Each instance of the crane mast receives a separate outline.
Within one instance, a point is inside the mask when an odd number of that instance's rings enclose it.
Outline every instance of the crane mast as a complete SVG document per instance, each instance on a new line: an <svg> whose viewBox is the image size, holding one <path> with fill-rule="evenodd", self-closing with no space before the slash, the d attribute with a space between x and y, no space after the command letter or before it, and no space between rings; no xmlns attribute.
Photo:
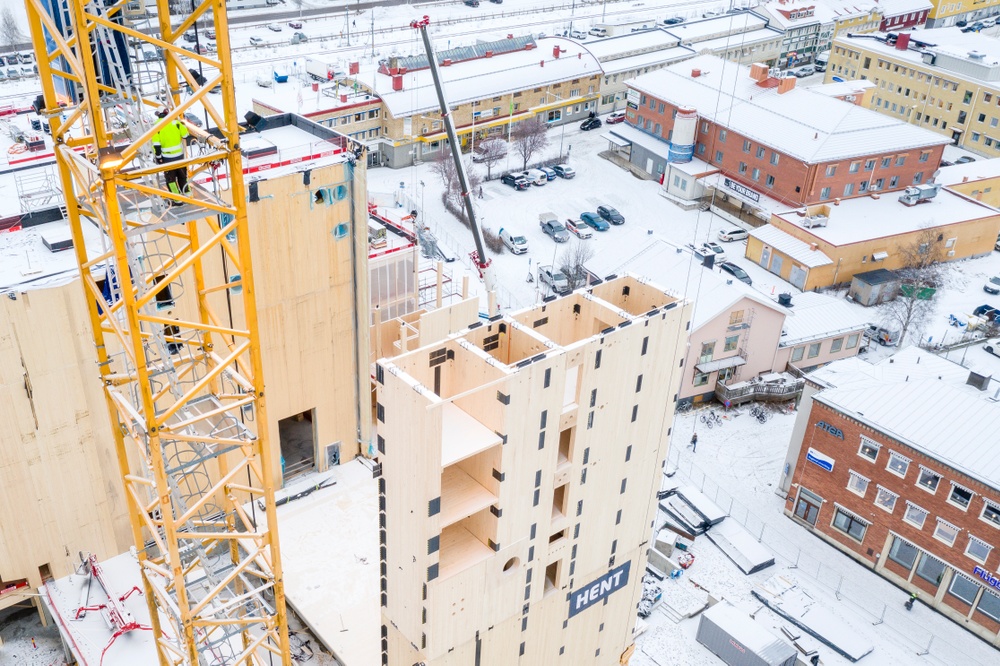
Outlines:
<svg viewBox="0 0 1000 666"><path fill-rule="evenodd" d="M290 665L286 613L273 491L275 471L269 442L249 232L225 0L197 1L178 26L171 26L168 0L155 0L158 25L141 32L122 16L128 0L24 0L43 91L35 106L49 123L94 340L99 375L110 416L123 484L160 666ZM156 164L150 143L160 124L179 120L198 103L218 130L211 135L190 128L198 140L178 163ZM198 23L216 29L217 54L202 55L183 49L181 37ZM171 191L164 183L164 172L181 166L190 175L191 191ZM100 228L104 246L96 255L86 247L84 227ZM162 53L162 60L151 63L133 54L150 50ZM168 110L162 122L152 114L160 106ZM252 508L261 499L266 522ZM219 268L224 255L229 273Z"/></svg>
<svg viewBox="0 0 1000 666"><path fill-rule="evenodd" d="M471 255L482 278L487 292L494 292L496 288L495 278L490 259L486 257L482 231L475 214L464 164L461 159L461 154L452 116L445 95L440 76L439 68L427 28L430 22L429 17L425 16L420 20L413 20L410 25L420 33L427 56L430 70L449 142L461 189L461 197L467 214L475 245L475 251ZM496 313L490 311L490 316Z"/></svg>

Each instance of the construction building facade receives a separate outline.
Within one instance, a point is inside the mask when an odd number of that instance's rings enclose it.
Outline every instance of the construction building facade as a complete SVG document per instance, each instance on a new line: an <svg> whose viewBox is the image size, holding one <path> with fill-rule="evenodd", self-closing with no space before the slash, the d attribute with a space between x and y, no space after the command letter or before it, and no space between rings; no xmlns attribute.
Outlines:
<svg viewBox="0 0 1000 666"><path fill-rule="evenodd" d="M382 472L379 487L381 561L382 663L396 665L616 663L630 654L648 542L673 413L662 406L675 400L691 304L636 277L610 277L601 283L523 311L496 316L436 342L376 363L377 439Z"/></svg>

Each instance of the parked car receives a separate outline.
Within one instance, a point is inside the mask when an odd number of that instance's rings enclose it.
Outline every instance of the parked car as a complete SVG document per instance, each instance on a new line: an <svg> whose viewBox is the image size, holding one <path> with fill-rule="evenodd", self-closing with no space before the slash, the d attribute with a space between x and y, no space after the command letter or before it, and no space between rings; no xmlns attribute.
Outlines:
<svg viewBox="0 0 1000 666"><path fill-rule="evenodd" d="M599 118L595 117L591 117L584 121L581 125L581 130L586 131L598 128L602 126L602 122Z"/></svg>
<svg viewBox="0 0 1000 666"><path fill-rule="evenodd" d="M279 24L275 23L271 23L267 25L267 29L273 32L281 32L283 27Z"/></svg>
<svg viewBox="0 0 1000 666"><path fill-rule="evenodd" d="M685 19L679 16L676 16L663 20L663 25L675 25L683 23Z"/></svg>
<svg viewBox="0 0 1000 666"><path fill-rule="evenodd" d="M532 186L530 182L520 174L508 173L510 174L504 174L501 178L501 183L512 187L516 190L525 190Z"/></svg>
<svg viewBox="0 0 1000 666"><path fill-rule="evenodd" d="M999 338L989 340L984 344L983 349L987 352L993 355L1000 357L1000 338Z"/></svg>
<svg viewBox="0 0 1000 666"><path fill-rule="evenodd" d="M294 32L290 40L290 44L294 45L308 42L308 37L304 33L300 32Z"/></svg>
<svg viewBox="0 0 1000 666"><path fill-rule="evenodd" d="M990 322L994 322L1000 319L1000 310L999 310L988 304L984 304L977 307L973 312L974 316L983 318Z"/></svg>
<svg viewBox="0 0 1000 666"><path fill-rule="evenodd" d="M715 255L715 263L719 264L727 261L727 257L723 248L717 243L709 241L704 243L701 248L705 252L709 252Z"/></svg>
<svg viewBox="0 0 1000 666"><path fill-rule="evenodd" d="M302 22L298 21L290 21L288 24L289 27L296 30L302 29L303 26Z"/></svg>
<svg viewBox="0 0 1000 666"><path fill-rule="evenodd" d="M261 46L265 43L262 37L256 36L251 36L249 39L249 43L253 46Z"/></svg>
<svg viewBox="0 0 1000 666"><path fill-rule="evenodd" d="M622 111L614 112L610 113L605 121L608 125L621 123L625 121L626 117L626 113Z"/></svg>
<svg viewBox="0 0 1000 666"><path fill-rule="evenodd" d="M495 4L502 4L503 2L503 0L488 0L491 2Z"/></svg>
<svg viewBox="0 0 1000 666"><path fill-rule="evenodd" d="M597 213L604 219L614 225L621 225L625 223L625 219L614 207L601 205L597 209Z"/></svg>
<svg viewBox="0 0 1000 666"><path fill-rule="evenodd" d="M186 122L199 128L203 126L203 122L201 118L196 114L192 112L186 112L184 115L184 119Z"/></svg>
<svg viewBox="0 0 1000 666"><path fill-rule="evenodd" d="M565 224L567 231L578 237L580 240L592 238L592 232L581 221L577 220L567 219Z"/></svg>
<svg viewBox="0 0 1000 666"><path fill-rule="evenodd" d="M747 231L739 228L733 228L729 229L725 229L718 232L718 240L725 242L732 242L747 239L749 235Z"/></svg>
<svg viewBox="0 0 1000 666"><path fill-rule="evenodd" d="M986 292L992 294L1000 294L1000 275L995 275L990 277L984 282L983 289Z"/></svg>
<svg viewBox="0 0 1000 666"><path fill-rule="evenodd" d="M816 73L816 68L812 65L807 65L791 70L791 74L799 78L810 76Z"/></svg>
<svg viewBox="0 0 1000 666"><path fill-rule="evenodd" d="M571 179L575 177L575 171L569 166L565 164L560 164L552 167L552 170L560 177L566 179Z"/></svg>
<svg viewBox="0 0 1000 666"><path fill-rule="evenodd" d="M869 324L863 332L864 337L869 340L876 342L880 345L885 346L896 346L899 342L899 333L874 324Z"/></svg>
<svg viewBox="0 0 1000 666"><path fill-rule="evenodd" d="M552 237L555 242L561 243L569 241L569 234L564 224L557 219L553 214L541 214L539 223L543 232Z"/></svg>
<svg viewBox="0 0 1000 666"><path fill-rule="evenodd" d="M601 27L591 27L587 34L599 37L605 37L609 34L606 29Z"/></svg>
<svg viewBox="0 0 1000 666"><path fill-rule="evenodd" d="M540 170L536 169L529 169L519 174L531 183L537 186L542 186L548 183L548 178L546 174Z"/></svg>
<svg viewBox="0 0 1000 666"><path fill-rule="evenodd" d="M980 22L974 22L976 23L969 24L961 28L961 32L966 33L973 32L977 32L983 29L984 25Z"/></svg>
<svg viewBox="0 0 1000 666"><path fill-rule="evenodd" d="M552 181L557 178L557 174L552 168L548 167L539 167L538 170L542 172L546 175L548 181Z"/></svg>
<svg viewBox="0 0 1000 666"><path fill-rule="evenodd" d="M723 262L717 265L721 270L730 274L737 279L749 285L752 285L752 280L745 270L737 265L730 262Z"/></svg>
<svg viewBox="0 0 1000 666"><path fill-rule="evenodd" d="M587 33L580 30L574 29L570 31L569 36L574 39L583 40L587 39Z"/></svg>
<svg viewBox="0 0 1000 666"><path fill-rule="evenodd" d="M973 157L969 156L965 155L967 156L962 156L955 160L954 164L965 164L974 162L977 160Z"/></svg>
<svg viewBox="0 0 1000 666"><path fill-rule="evenodd" d="M501 228L499 231L499 236L504 245L515 255L528 252L528 242L525 236L515 229Z"/></svg>
<svg viewBox="0 0 1000 666"><path fill-rule="evenodd" d="M710 18L724 15L723 12L718 10L709 10L702 13L702 18Z"/></svg>
<svg viewBox="0 0 1000 666"><path fill-rule="evenodd" d="M206 37L211 40L215 40L216 38L216 32L214 29L210 29L206 31Z"/></svg>
<svg viewBox="0 0 1000 666"><path fill-rule="evenodd" d="M186 42L193 43L197 41L196 33L192 30L183 33L183 40Z"/></svg>
<svg viewBox="0 0 1000 666"><path fill-rule="evenodd" d="M17 67L7 68L6 75L8 79L15 79L20 78L20 71Z"/></svg>
<svg viewBox="0 0 1000 666"><path fill-rule="evenodd" d="M18 54L21 64L26 65L30 65L34 64L34 56L32 52L22 52Z"/></svg>
<svg viewBox="0 0 1000 666"><path fill-rule="evenodd" d="M596 213L592 212L585 212L580 215L581 221L596 230L602 232L607 231L610 227L607 221L606 221Z"/></svg>
<svg viewBox="0 0 1000 666"><path fill-rule="evenodd" d="M472 7L479 7L480 3L479 4L479 0L464 0L464 4L467 6Z"/></svg>
<svg viewBox="0 0 1000 666"><path fill-rule="evenodd" d="M570 290L569 282L565 274L550 265L544 265L539 267L539 282L550 287L551 290L557 294L567 294Z"/></svg>

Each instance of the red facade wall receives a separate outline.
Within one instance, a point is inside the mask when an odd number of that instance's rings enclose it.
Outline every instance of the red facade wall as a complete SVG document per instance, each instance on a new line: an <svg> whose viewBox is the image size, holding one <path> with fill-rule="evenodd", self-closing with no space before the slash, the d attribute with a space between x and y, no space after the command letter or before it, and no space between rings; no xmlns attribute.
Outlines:
<svg viewBox="0 0 1000 666"><path fill-rule="evenodd" d="M813 401L800 455L794 471L789 501L786 508L793 512L798 488L807 489L825 500L814 528L827 538L844 546L874 567L883 548L891 539L890 530L954 568L974 578L973 567L981 566L992 572L1000 570L1000 547L992 549L985 563L980 563L965 554L969 533L991 544L1000 545L1000 529L980 519L985 497L1000 503L1000 494L980 483L856 421L817 401ZM871 523L860 543L831 525L835 510L834 501ZM965 512L947 501L953 480L976 493ZM962 529L954 544L950 546L933 537L937 516ZM921 463L942 476L934 495L916 484ZM929 512L921 530L903 520L907 499ZM912 460L903 478L887 469L890 449ZM899 495L892 513L874 504L879 485ZM851 469L871 480L862 498L847 488ZM863 435L882 445L875 462L857 454ZM834 459L834 469L829 472L806 459L809 447ZM921 597L930 602L938 591L937 587L914 574L910 585L921 590ZM1000 624L977 611L971 620L994 634L1000 630ZM946 592L941 602L965 615L969 614L969 606ZM881 563L883 568L904 579L909 576L909 571L886 557Z"/></svg>
<svg viewBox="0 0 1000 666"><path fill-rule="evenodd" d="M917 173L921 174L921 182L926 182L939 166L943 152L943 146L886 153L875 153L850 160L813 164L806 163L712 122L699 118L696 134L695 157L718 167L727 176L767 196L793 206L816 203L843 197L846 183L854 183L854 191L848 198L867 195L861 189L861 182L874 184L879 177L884 180L882 191L900 190L912 184ZM673 126L674 106L648 95L641 95L639 109L627 109L627 122L667 141ZM873 171L865 171L865 162L870 159L876 160ZM830 187L829 199L821 198L822 190ZM890 167L882 168L882 160L890 157ZM827 167L835 167L833 176L826 176ZM857 171L853 173L849 170L852 163L857 163ZM890 187L891 179L897 176L897 186ZM757 157L758 147L764 147L763 156ZM758 179L753 178L754 168L760 169ZM768 176L775 177L772 186L767 184ZM777 153L777 165L772 163L773 153ZM749 141L749 153L744 150L745 141ZM897 160L901 156L904 164L897 166ZM741 163L746 164L745 173L741 173Z"/></svg>
<svg viewBox="0 0 1000 666"><path fill-rule="evenodd" d="M891 30L896 31L924 24L930 11L924 10L916 13L912 18L907 18L912 13L909 13L897 16L885 17L880 25L879 31L884 32Z"/></svg>

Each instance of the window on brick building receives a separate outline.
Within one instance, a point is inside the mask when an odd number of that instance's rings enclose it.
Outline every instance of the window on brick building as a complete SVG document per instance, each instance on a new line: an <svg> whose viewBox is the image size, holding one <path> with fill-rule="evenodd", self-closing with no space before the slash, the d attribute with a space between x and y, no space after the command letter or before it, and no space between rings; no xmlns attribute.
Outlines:
<svg viewBox="0 0 1000 666"><path fill-rule="evenodd" d="M935 586L939 585L946 569L945 564L936 558L927 553L922 553L916 569L915 574Z"/></svg>
<svg viewBox="0 0 1000 666"><path fill-rule="evenodd" d="M854 188L854 184L852 183L847 183L844 188L844 196L850 196L853 194Z"/></svg>
<svg viewBox="0 0 1000 666"><path fill-rule="evenodd" d="M912 544L899 537L894 536L892 544L889 551L888 558L908 570L912 568L920 551Z"/></svg>
<svg viewBox="0 0 1000 666"><path fill-rule="evenodd" d="M831 193L831 189L830 187L826 187L821 189L820 198L824 200L830 198Z"/></svg>
<svg viewBox="0 0 1000 666"><path fill-rule="evenodd" d="M864 167L865 172L866 171L871 171L875 168L876 160L874 159L868 159L870 160L866 160Z"/></svg>
<svg viewBox="0 0 1000 666"><path fill-rule="evenodd" d="M724 156L722 151L716 151L715 156L715 161L718 162L722 162Z"/></svg>
<svg viewBox="0 0 1000 666"><path fill-rule="evenodd" d="M891 161L892 161L891 157L886 157L881 159L881 168L887 168L891 165Z"/></svg>
<svg viewBox="0 0 1000 666"><path fill-rule="evenodd" d="M892 176L889 183L889 187L892 188L897 186L898 185L899 177L897 176Z"/></svg>
<svg viewBox="0 0 1000 666"><path fill-rule="evenodd" d="M918 529L922 529L929 512L921 507L909 501L906 501L906 508L903 515L903 520Z"/></svg>
<svg viewBox="0 0 1000 666"><path fill-rule="evenodd" d="M921 465L917 481L917 485L934 494L941 480L941 475Z"/></svg>
<svg viewBox="0 0 1000 666"><path fill-rule="evenodd" d="M969 489L962 486L952 481L952 487L947 501L951 504L963 510L967 510L975 493Z"/></svg>
<svg viewBox="0 0 1000 666"><path fill-rule="evenodd" d="M745 162L741 162L740 161L738 170L740 174L746 174L748 167L748 166Z"/></svg>
<svg viewBox="0 0 1000 666"><path fill-rule="evenodd" d="M743 152L748 153L752 152L751 151L752 144L750 140L744 140L743 145Z"/></svg>
<svg viewBox="0 0 1000 666"><path fill-rule="evenodd" d="M701 127L701 133L703 133L707 134L708 132L708 127L709 127L707 122L702 122Z"/></svg>
<svg viewBox="0 0 1000 666"><path fill-rule="evenodd" d="M758 146L756 153L756 157L759 159L764 157L765 152L765 148L762 146Z"/></svg>
<svg viewBox="0 0 1000 666"><path fill-rule="evenodd" d="M970 606L974 603L981 587L970 579L956 572L953 576L951 583L948 590L949 594L963 601Z"/></svg>
<svg viewBox="0 0 1000 666"><path fill-rule="evenodd" d="M817 521L819 511L824 501L822 498L809 491L804 488L800 488L795 510L795 516L811 525L815 526Z"/></svg>
<svg viewBox="0 0 1000 666"><path fill-rule="evenodd" d="M773 188L775 181L775 179L773 175L768 175L766 178L766 186L770 188Z"/></svg>
<svg viewBox="0 0 1000 666"><path fill-rule="evenodd" d="M867 489L871 480L858 473L853 470L849 470L849 477L847 487L847 489L862 497L866 494Z"/></svg>
<svg viewBox="0 0 1000 666"><path fill-rule="evenodd" d="M773 165L778 165L780 157L780 156L777 152L772 151L770 158L770 163Z"/></svg>
<svg viewBox="0 0 1000 666"><path fill-rule="evenodd" d="M870 523L840 506L836 505L832 526L847 535L861 542Z"/></svg>
<svg viewBox="0 0 1000 666"><path fill-rule="evenodd" d="M826 167L825 175L828 177L833 177L835 174L837 169L836 165L831 165Z"/></svg>
<svg viewBox="0 0 1000 666"><path fill-rule="evenodd" d="M980 519L997 527L1000 527L1000 506L986 501L980 516Z"/></svg>
<svg viewBox="0 0 1000 666"><path fill-rule="evenodd" d="M888 470L901 477L905 477L910 463L910 459L896 452L892 451L891 450L887 467Z"/></svg>
<svg viewBox="0 0 1000 666"><path fill-rule="evenodd" d="M727 131L723 129L719 131L718 137L720 142L725 142L726 140L727 135Z"/></svg>
<svg viewBox="0 0 1000 666"><path fill-rule="evenodd" d="M923 172L918 172L914 174L913 181L914 184L919 184L922 182L923 178Z"/></svg>
<svg viewBox="0 0 1000 666"><path fill-rule="evenodd" d="M876 461L880 447L878 443L864 436L861 436L861 441L858 453L861 456L872 461Z"/></svg>
<svg viewBox="0 0 1000 666"><path fill-rule="evenodd" d="M877 492L874 501L876 505L890 513L892 513L899 496L899 495L880 485L877 488Z"/></svg>
<svg viewBox="0 0 1000 666"><path fill-rule="evenodd" d="M704 154L706 150L706 146L702 143L698 143L697 147L697 151L700 155Z"/></svg>
<svg viewBox="0 0 1000 666"><path fill-rule="evenodd" d="M984 588L976 609L994 620L1000 622L1000 596Z"/></svg>
<svg viewBox="0 0 1000 666"><path fill-rule="evenodd" d="M956 526L938 517L933 536L940 541L950 546L952 546L961 530Z"/></svg>
<svg viewBox="0 0 1000 666"><path fill-rule="evenodd" d="M849 172L852 173L857 173L859 170L860 166L860 162L852 162L849 167Z"/></svg>
<svg viewBox="0 0 1000 666"><path fill-rule="evenodd" d="M993 546L985 541L970 534L968 543L965 552L967 556L981 563L985 563L988 558Z"/></svg>
<svg viewBox="0 0 1000 666"><path fill-rule="evenodd" d="M921 152L919 159L920 162L926 162L928 161L930 156L930 152L928 151L923 151L925 152Z"/></svg>
<svg viewBox="0 0 1000 666"><path fill-rule="evenodd" d="M760 177L760 169L755 167L752 171L751 178L755 181L759 181Z"/></svg>

